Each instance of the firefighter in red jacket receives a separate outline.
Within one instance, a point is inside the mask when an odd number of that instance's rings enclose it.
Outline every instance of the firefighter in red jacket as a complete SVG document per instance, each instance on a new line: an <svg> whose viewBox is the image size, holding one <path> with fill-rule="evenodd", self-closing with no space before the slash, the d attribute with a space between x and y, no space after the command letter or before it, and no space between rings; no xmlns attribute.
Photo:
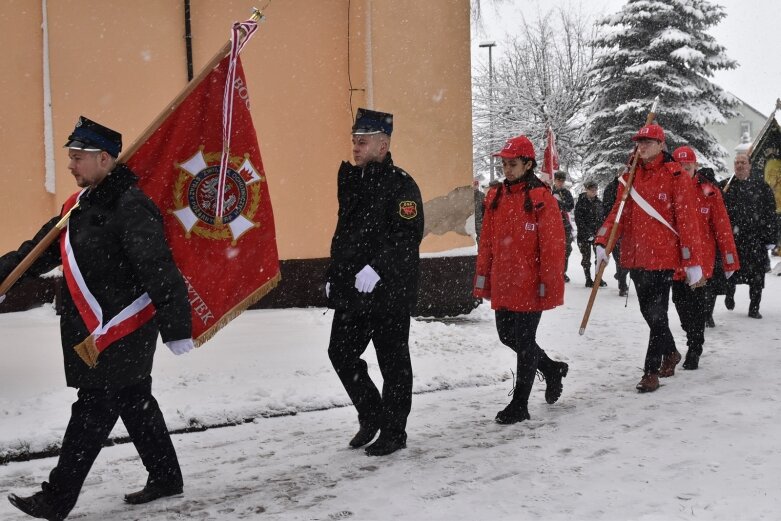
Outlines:
<svg viewBox="0 0 781 521"><path fill-rule="evenodd" d="M705 323L710 314L709 297L712 276L719 256L725 276L729 278L740 267L730 221L719 189L710 169L696 171L697 165L696 155L691 147L683 146L674 150L673 157L683 167L695 188L697 217L700 221L703 239L702 246L703 250L702 277L708 281L706 285L696 288L689 288L685 281L686 275L682 268L676 271L672 288L672 299L678 313L682 327L686 333L688 350L682 368L689 370L697 369L703 348ZM663 363L663 368L671 365Z"/></svg>
<svg viewBox="0 0 781 521"><path fill-rule="evenodd" d="M618 231L621 242L621 266L630 270L630 276L636 287L641 312L650 329L643 376L636 389L641 392L652 392L659 388L659 375L672 375L681 358L668 324L668 308L673 275L678 268L684 269L689 286L701 285L703 261L702 234L696 212L696 198L694 186L679 164L663 149L665 138L663 129L657 124L643 126L632 139L637 143L638 160L633 186L620 218ZM597 265L608 262L605 247L612 227L615 221L628 177L626 173L621 176L616 202L597 234Z"/></svg>
<svg viewBox="0 0 781 521"><path fill-rule="evenodd" d="M534 174L536 163L533 145L524 135L509 140L501 151L494 155L502 158L504 182L491 188L487 195L474 284L474 295L491 300L495 313L497 330L501 341L517 353L517 380L510 404L495 417L500 424L510 424L529 419L528 401L538 368L547 382L545 396L547 403L555 403L562 393L562 379L568 372L568 364L551 360L536 342L536 332L543 311L563 304L565 243L562 219L558 204L551 192Z"/></svg>

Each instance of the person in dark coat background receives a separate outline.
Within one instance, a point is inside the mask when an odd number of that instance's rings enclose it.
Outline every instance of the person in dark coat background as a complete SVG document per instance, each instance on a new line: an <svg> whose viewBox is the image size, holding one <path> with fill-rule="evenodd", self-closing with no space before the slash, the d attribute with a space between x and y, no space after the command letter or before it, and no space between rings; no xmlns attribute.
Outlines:
<svg viewBox="0 0 781 521"><path fill-rule="evenodd" d="M612 252L612 256L615 261L616 271L614 277L618 282L619 292L619 296L624 297L628 295L628 288L627 277L629 272L620 266L620 239L616 241ZM619 176L616 176L605 188L603 192L603 214L602 221L610 213L617 200L618 187L619 183Z"/></svg>
<svg viewBox="0 0 781 521"><path fill-rule="evenodd" d="M392 114L358 109L352 132L354 165L343 161L338 173L338 219L331 246L331 262L327 272L326 291L329 307L335 309L328 353L333 366L358 412L359 430L348 444L355 449L367 444L381 431L376 441L365 449L369 456L387 455L406 446L406 422L411 409L412 373L408 341L411 313L416 305L419 273L419 246L423 236L424 222L422 199L417 185L411 176L393 163L389 149L393 123ZM383 380L382 394L369 376L366 363L361 357L371 340L374 344Z"/></svg>
<svg viewBox="0 0 781 521"><path fill-rule="evenodd" d="M769 269L769 260L767 251L775 246L776 232L775 200L772 190L760 176L751 176L751 166L749 156L744 153L737 155L734 161L735 175L728 183L724 183L724 201L733 229L734 237L740 261L740 269L727 281L725 305L730 311L735 305L734 296L736 284L749 284L750 303L748 317L762 319L759 309L764 285L765 274Z"/></svg>
<svg viewBox="0 0 781 521"><path fill-rule="evenodd" d="M62 295L61 333L67 386L78 388L78 395L63 439L58 462L40 491L29 497L8 496L12 504L30 516L54 520L64 520L75 505L86 476L117 420L121 418L149 474L145 488L124 497L126 502L136 504L183 492L183 480L177 457L159 406L151 392L151 371L158 333L174 354L184 354L193 348L191 314L184 279L175 264L164 236L161 216L156 206L136 185L137 178L127 167L116 160L121 150L121 134L81 116L66 145L69 149L69 168L82 191L69 200L79 202L60 238L42 254L27 272L27 276L45 273L62 264L61 247L70 249L66 271L82 281L85 288L75 291L69 283ZM100 353L97 365L90 367L73 349L92 333L85 324L83 307L76 305L89 293L106 325L121 312L131 310L134 303L146 299L154 305L154 318L132 322L142 314L132 313L128 330ZM0 280L4 279L61 218L55 217L17 250L0 257Z"/></svg>
<svg viewBox="0 0 781 521"><path fill-rule="evenodd" d="M577 229L577 243L582 256L581 264L586 278L585 287L593 287L594 282L591 276L591 253L594 246L594 242L597 231L604 217L602 204L597 195L598 184L593 181L585 181L584 186L586 192L580 194L575 207L575 221ZM605 281L600 281L600 288L607 285Z"/></svg>
<svg viewBox="0 0 781 521"><path fill-rule="evenodd" d="M562 215L562 220L565 232L565 255L564 278L565 282L569 282L570 280L566 273L568 266L568 262L572 249L572 225L569 213L573 210L575 205L573 196L569 190L564 186L567 178L567 173L563 171L557 171L554 175L554 180L552 190L552 194L557 201Z"/></svg>

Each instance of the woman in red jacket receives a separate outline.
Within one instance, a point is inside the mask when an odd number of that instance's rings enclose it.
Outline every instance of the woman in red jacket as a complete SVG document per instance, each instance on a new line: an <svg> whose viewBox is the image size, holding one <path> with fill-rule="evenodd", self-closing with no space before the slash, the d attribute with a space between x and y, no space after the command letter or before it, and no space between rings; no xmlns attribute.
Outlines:
<svg viewBox="0 0 781 521"><path fill-rule="evenodd" d="M703 278L708 281L705 286L690 288L686 283L686 272L681 268L675 272L672 288L672 299L687 337L688 348L683 366L687 370L696 370L703 350L705 325L711 310L709 303L712 290L714 269L719 258L726 278L730 277L740 266L729 217L719 189L711 169L702 169L696 172L697 160L693 149L687 146L682 146L673 151L673 158L681 165L695 187L697 216L699 218L702 232L703 262L702 266ZM669 368L675 365L662 362L662 368ZM672 376L660 371L659 377Z"/></svg>
<svg viewBox="0 0 781 521"><path fill-rule="evenodd" d="M552 361L536 343L536 331L543 311L563 304L565 243L564 230L558 205L550 190L533 174L536 163L533 145L524 135L509 140L501 151L493 155L501 157L505 181L487 192L474 287L475 296L490 299L495 312L497 329L501 342L517 352L517 380L510 404L496 416L497 423L510 424L529 419L528 401L538 368L547 382L546 400L549 404L557 401L562 391L562 378L566 376L568 367L567 363Z"/></svg>

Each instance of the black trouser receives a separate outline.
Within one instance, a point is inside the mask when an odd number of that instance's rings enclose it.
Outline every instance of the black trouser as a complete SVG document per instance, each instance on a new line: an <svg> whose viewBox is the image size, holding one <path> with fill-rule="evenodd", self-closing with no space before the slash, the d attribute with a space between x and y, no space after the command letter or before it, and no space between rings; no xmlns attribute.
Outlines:
<svg viewBox="0 0 781 521"><path fill-rule="evenodd" d="M572 244L572 240L568 238L566 239L565 240L565 276L568 266L568 261L572 251L573 251Z"/></svg>
<svg viewBox="0 0 781 521"><path fill-rule="evenodd" d="M408 343L410 322L410 317L407 312L395 314L335 310L328 352L330 360L358 413L360 425L380 427L385 435L405 435L406 424L411 408L413 377ZM373 342L383 380L382 395L369 376L366 362L360 358L368 346L369 340Z"/></svg>
<svg viewBox="0 0 781 521"><path fill-rule="evenodd" d="M517 353L517 369L515 389L513 395L512 402L519 407L527 407L537 369L547 375L553 368L553 362L536 342L536 334L542 312L519 312L503 310L497 310L495 314L497 331L501 342Z"/></svg>
<svg viewBox="0 0 781 521"><path fill-rule="evenodd" d="M591 254L593 249L593 242L583 241L577 241L578 247L580 251L582 257L581 264L587 277L587 278L591 278L591 268L592 264L591 259Z"/></svg>
<svg viewBox="0 0 781 521"><path fill-rule="evenodd" d="M618 282L620 290L628 289L627 277L629 270L620 267L620 240L616 242L616 243L612 251L612 256L615 262L616 270L615 278Z"/></svg>
<svg viewBox="0 0 781 521"><path fill-rule="evenodd" d="M758 312L759 310L764 284L764 273L759 276L753 278L748 282L749 288L749 295L750 299L749 310L751 312ZM726 297L734 299L736 284L731 282L728 278L726 286Z"/></svg>
<svg viewBox="0 0 781 521"><path fill-rule="evenodd" d="M669 270L652 271L639 269L630 269L630 276L635 285L641 312L650 329L648 345L644 368L645 374L658 373L663 355L673 353L676 349L674 339L669 327L668 316L668 310L673 271Z"/></svg>
<svg viewBox="0 0 781 521"><path fill-rule="evenodd" d="M700 356L703 348L705 323L710 313L707 285L693 289L684 281L674 281L672 285L672 300L676 308L682 327L686 333L688 350Z"/></svg>
<svg viewBox="0 0 781 521"><path fill-rule="evenodd" d="M159 405L151 393L151 376L139 383L117 390L95 389L79 389L77 401L72 405L72 414L63 439L60 456L56 467L50 472L49 481L42 484L46 500L62 515L67 515L76 503L80 491L89 471L118 419L121 418L140 457L149 474L147 485L161 484L165 486L180 487L183 482L178 460Z"/></svg>

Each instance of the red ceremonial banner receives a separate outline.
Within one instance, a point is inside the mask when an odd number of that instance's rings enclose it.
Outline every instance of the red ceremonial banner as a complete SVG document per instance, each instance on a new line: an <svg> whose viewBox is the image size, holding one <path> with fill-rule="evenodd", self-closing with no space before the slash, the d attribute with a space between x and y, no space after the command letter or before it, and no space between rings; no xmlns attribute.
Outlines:
<svg viewBox="0 0 781 521"><path fill-rule="evenodd" d="M548 126L546 132L546 146L544 152L544 157L543 164L541 168L541 172L548 174L552 177L559 168L559 158L555 143L555 136L550 126Z"/></svg>
<svg viewBox="0 0 781 521"><path fill-rule="evenodd" d="M126 162L140 178L139 186L156 204L163 215L166 236L175 260L187 283L193 319L193 336L196 345L201 345L231 320L274 288L280 279L279 263L273 215L266 176L256 134L249 109L250 100L240 59L236 61L232 100L224 116L223 103L231 56L227 55L188 95ZM229 128L230 148L220 186L224 128ZM224 193L221 214L217 204L217 191Z"/></svg>

